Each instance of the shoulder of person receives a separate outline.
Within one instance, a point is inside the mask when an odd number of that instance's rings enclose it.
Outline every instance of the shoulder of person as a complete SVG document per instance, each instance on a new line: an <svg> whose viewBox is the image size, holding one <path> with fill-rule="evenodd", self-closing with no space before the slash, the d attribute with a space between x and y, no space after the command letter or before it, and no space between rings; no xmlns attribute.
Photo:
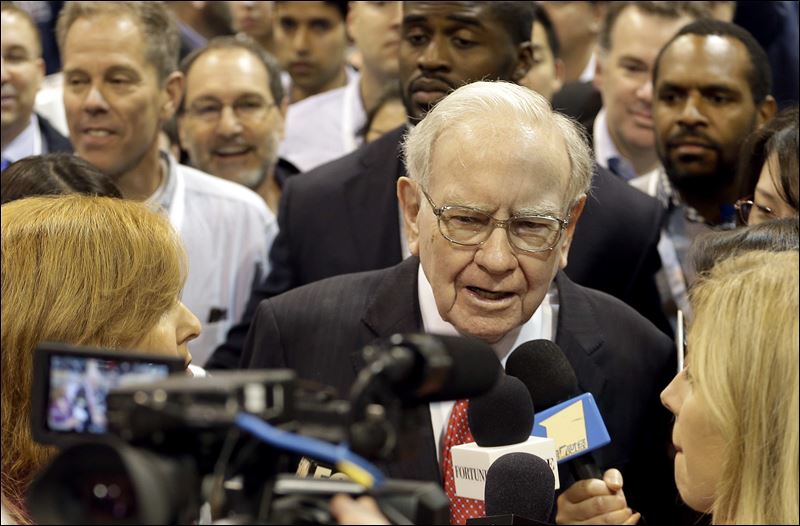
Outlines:
<svg viewBox="0 0 800 526"><path fill-rule="evenodd" d="M628 341L625 347L644 345L654 347L658 349L672 349L673 341L661 331L651 322L622 300L601 291L582 286L569 280L562 272L558 280L560 301L563 310L559 313L569 315L575 311L575 307L571 307L570 303L581 305L583 310L589 315L603 332L603 337L610 343L620 343Z"/></svg>
<svg viewBox="0 0 800 526"><path fill-rule="evenodd" d="M271 306L275 311L279 311L288 319L294 320L323 315L328 315L333 317L346 316L355 311L361 310L378 295L389 289L396 290L395 296L400 300L406 291L413 302L417 292L415 287L419 262L418 258L409 258L398 264L387 268L340 275L327 278L295 288L269 299Z"/></svg>
<svg viewBox="0 0 800 526"><path fill-rule="evenodd" d="M271 212L262 198L257 194L245 186L211 175L189 166L179 164L178 169L182 172L188 192L201 195L228 209L237 211L241 213L254 213L262 217L264 221L271 223L275 221L275 214Z"/></svg>
<svg viewBox="0 0 800 526"><path fill-rule="evenodd" d="M381 178L388 175L392 175L391 184L394 185L398 176L404 175L404 171L398 174L393 168L397 160L399 144L407 130L398 128L397 130L391 131L374 141L366 144L347 154L306 172L299 173L287 180L286 188L296 192L329 192L336 189L340 189L342 184L355 178L360 178L365 175ZM392 174L387 173L390 169Z"/></svg>

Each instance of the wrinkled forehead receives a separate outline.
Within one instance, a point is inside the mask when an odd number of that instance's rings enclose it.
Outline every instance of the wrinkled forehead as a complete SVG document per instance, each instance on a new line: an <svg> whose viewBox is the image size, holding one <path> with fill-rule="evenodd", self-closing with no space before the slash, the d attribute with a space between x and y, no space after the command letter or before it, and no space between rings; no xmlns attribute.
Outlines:
<svg viewBox="0 0 800 526"><path fill-rule="evenodd" d="M403 2L403 22L405 26L431 23L442 24L448 28L466 27L500 37L506 37L510 39L509 31L496 16L488 2L428 1Z"/></svg>
<svg viewBox="0 0 800 526"><path fill-rule="evenodd" d="M571 164L565 141L560 131L551 120L523 123L513 120L498 119L494 122L487 122L483 119L470 119L447 127L436 139L431 150L432 160L431 185L443 182L435 182L437 177L457 178L464 174L481 173L494 179L497 186L530 184L539 189L565 194L571 171Z"/></svg>

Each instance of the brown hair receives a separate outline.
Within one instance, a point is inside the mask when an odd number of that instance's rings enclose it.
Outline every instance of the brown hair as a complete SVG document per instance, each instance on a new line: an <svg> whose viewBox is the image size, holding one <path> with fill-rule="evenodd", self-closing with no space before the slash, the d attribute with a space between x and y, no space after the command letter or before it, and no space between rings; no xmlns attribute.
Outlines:
<svg viewBox="0 0 800 526"><path fill-rule="evenodd" d="M712 14L711 6L714 2L704 1L617 1L608 3L608 7L599 37L599 45L605 50L610 50L612 46L611 37L614 26L622 11L629 7L634 7L646 14L653 16L671 19L676 19L682 16L689 16L695 19L702 18L710 18Z"/></svg>
<svg viewBox="0 0 800 526"><path fill-rule="evenodd" d="M63 53L66 36L70 28L78 19L95 17L100 15L129 16L137 23L146 47L146 58L157 70L159 80L163 83L177 68L180 43L180 37L176 24L163 1L116 1L112 2L84 1L69 1L59 14L56 30L58 44Z"/></svg>
<svg viewBox="0 0 800 526"><path fill-rule="evenodd" d="M188 81L189 72L196 61L208 52L219 50L243 50L249 52L257 58L263 65L268 74L269 88L275 104L280 105L285 97L285 91L281 79L282 70L276 58L248 36L241 34L234 36L223 36L214 38L208 42L206 46L196 49L184 58L180 64L180 70ZM179 106L179 112L184 112L185 96L188 86Z"/></svg>
<svg viewBox="0 0 800 526"><path fill-rule="evenodd" d="M23 199L2 205L0 219L2 294L1 316L2 394L2 495L4 501L21 510L16 521L27 522L23 497L34 475L53 454L53 450L34 443L31 434L30 415L33 350L44 340L112 348L127 348L136 344L177 301L186 276L186 257L178 237L166 218L140 203L125 200L74 194Z"/></svg>
<svg viewBox="0 0 800 526"><path fill-rule="evenodd" d="M800 197L799 181L800 165L798 160L800 144L798 129L798 106L792 106L781 111L777 116L755 131L747 138L741 151L738 176L742 186L740 192L741 196L752 196L755 190L762 170L771 155L775 154L777 162L769 165L770 173L779 196L798 213Z"/></svg>
<svg viewBox="0 0 800 526"><path fill-rule="evenodd" d="M0 200L2 204L23 198L44 195L56 195L78 193L117 198L122 198L120 191L110 177L102 172L86 161L72 154L54 153L28 157L13 163L4 171L0 180Z"/></svg>
<svg viewBox="0 0 800 526"><path fill-rule="evenodd" d="M690 250L691 258L698 274L702 276L710 272L713 266L723 260L752 251L761 251L780 252L793 250L797 252L800 247L800 220L795 217L774 220L733 230L710 232L700 236L696 239Z"/></svg>

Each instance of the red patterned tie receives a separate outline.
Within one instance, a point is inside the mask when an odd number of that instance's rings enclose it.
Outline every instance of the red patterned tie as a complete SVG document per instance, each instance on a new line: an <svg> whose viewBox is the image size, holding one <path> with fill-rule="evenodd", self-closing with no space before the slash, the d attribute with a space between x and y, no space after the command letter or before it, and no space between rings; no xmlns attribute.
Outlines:
<svg viewBox="0 0 800 526"><path fill-rule="evenodd" d="M452 409L444 439L443 456L444 487L450 501L450 524L464 525L469 518L485 517L485 508L484 501L456 496L453 463L452 465L451 447L474 441L468 425L467 409L468 405L468 400L458 400Z"/></svg>

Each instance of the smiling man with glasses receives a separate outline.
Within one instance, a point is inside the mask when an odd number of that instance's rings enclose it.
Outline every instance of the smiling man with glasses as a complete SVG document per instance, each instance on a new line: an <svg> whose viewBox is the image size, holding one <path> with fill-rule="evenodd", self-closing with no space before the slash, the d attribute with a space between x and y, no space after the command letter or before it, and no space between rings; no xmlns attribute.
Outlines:
<svg viewBox="0 0 800 526"><path fill-rule="evenodd" d="M591 180L591 155L576 124L552 110L544 98L526 88L506 82L477 82L460 87L437 103L409 133L402 147L408 175L398 180L396 189L411 257L388 269L333 277L298 288L260 303L244 348L242 368L293 368L301 378L317 381L347 393L364 363L357 349L395 333L419 332L465 336L491 344L501 364L523 342L541 338L556 341L572 365L582 388L593 393L614 442L596 453L600 469L619 468L626 478L625 495L600 480L576 485L566 469L560 473L563 500L559 500L559 521L611 522L637 519L629 507L663 518L675 491L653 486L671 481L669 460L660 445L667 437L669 414L660 407L658 394L675 372L675 356L671 340L628 306L608 295L576 285L563 274L578 219L586 202ZM453 402L442 402L409 410L420 424L411 437L404 437L398 459L385 467L392 477L432 481L443 480L439 462L447 457L443 447Z"/></svg>
<svg viewBox="0 0 800 526"><path fill-rule="evenodd" d="M288 103L280 79L280 69L275 59L248 38L220 37L185 58L180 67L186 78L185 96L180 107L178 123L182 148L187 150L192 165L213 175L244 185L258 193L276 214L282 179L295 171L284 162L279 165L278 148L283 136Z"/></svg>

